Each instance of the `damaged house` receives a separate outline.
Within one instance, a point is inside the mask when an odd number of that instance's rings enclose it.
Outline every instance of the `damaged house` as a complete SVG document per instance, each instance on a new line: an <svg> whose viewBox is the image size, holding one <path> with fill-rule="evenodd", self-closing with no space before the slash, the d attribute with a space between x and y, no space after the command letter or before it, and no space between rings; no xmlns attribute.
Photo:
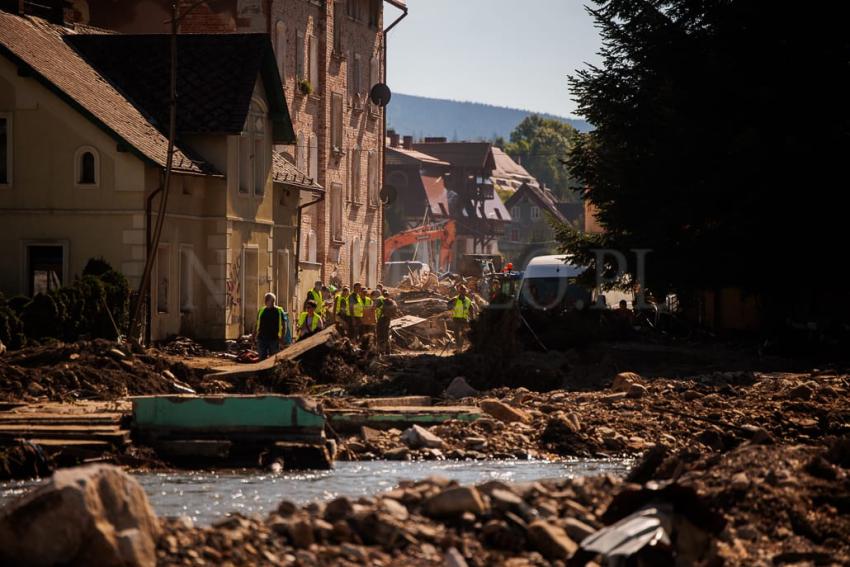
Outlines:
<svg viewBox="0 0 850 567"><path fill-rule="evenodd" d="M122 35L64 22L61 10L48 19L6 10L0 12L0 164L0 246L5 252L0 260L0 290L9 295L38 293L73 281L89 258L100 256L126 275L133 288L140 283L162 183L167 152L169 41L166 35ZM230 339L252 330L255 314L265 292L275 291L286 308L295 308L299 206L304 201L315 200L323 188L272 151L274 145L294 143L295 138L272 44L267 34L178 36L178 134L167 214L152 276L149 329L153 340L177 333L204 339Z"/></svg>

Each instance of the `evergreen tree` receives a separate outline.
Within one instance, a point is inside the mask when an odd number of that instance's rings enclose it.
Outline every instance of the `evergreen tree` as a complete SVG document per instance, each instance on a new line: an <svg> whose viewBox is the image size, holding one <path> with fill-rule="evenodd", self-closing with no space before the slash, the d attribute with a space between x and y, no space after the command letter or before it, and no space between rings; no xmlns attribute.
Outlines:
<svg viewBox="0 0 850 567"><path fill-rule="evenodd" d="M531 115L524 119L511 133L510 143L504 145L504 150L515 160L521 163L530 174L550 188L564 201L577 201L577 195L573 189L577 186L565 163L578 136L578 132L570 125L561 121L546 118L536 115Z"/></svg>

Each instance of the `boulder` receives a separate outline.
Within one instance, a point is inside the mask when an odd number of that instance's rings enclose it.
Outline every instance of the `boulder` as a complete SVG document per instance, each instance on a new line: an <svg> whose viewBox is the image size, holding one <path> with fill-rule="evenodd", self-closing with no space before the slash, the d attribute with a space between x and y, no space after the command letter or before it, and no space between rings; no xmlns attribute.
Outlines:
<svg viewBox="0 0 850 567"><path fill-rule="evenodd" d="M447 567L467 567L468 565L462 554L455 547L451 547L445 552L444 559L444 565Z"/></svg>
<svg viewBox="0 0 850 567"><path fill-rule="evenodd" d="M530 420L530 416L524 411L510 406L496 399L486 399L479 402L479 406L484 412L500 421L507 423L521 422L527 424Z"/></svg>
<svg viewBox="0 0 850 567"><path fill-rule="evenodd" d="M568 559L575 553L578 548L577 544L569 537L563 529L541 520L538 520L529 525L527 534L529 539L536 549L546 558L550 560L564 560Z"/></svg>
<svg viewBox="0 0 850 567"><path fill-rule="evenodd" d="M315 541L313 527L310 521L306 519L300 519L289 524L289 535L295 548L305 549L310 547Z"/></svg>
<svg viewBox="0 0 850 567"><path fill-rule="evenodd" d="M413 425L402 433L401 439L412 449L427 448L441 448L444 444L442 439L422 427L417 425Z"/></svg>
<svg viewBox="0 0 850 567"><path fill-rule="evenodd" d="M106 465L93 465L84 467L60 470L47 482L0 510L0 564L27 565L35 566L65 564L115 566L154 566L156 562L156 544L160 529L156 516L143 489L135 479L117 467Z"/></svg>
<svg viewBox="0 0 850 567"><path fill-rule="evenodd" d="M786 395L787 399L792 399L807 400L811 398L814 392L812 387L809 385L804 383L797 386L788 391Z"/></svg>
<svg viewBox="0 0 850 567"><path fill-rule="evenodd" d="M597 531L594 528L583 522L575 518L569 517L564 520L563 527L569 538L576 542L580 542Z"/></svg>
<svg viewBox="0 0 850 567"><path fill-rule="evenodd" d="M444 392L446 397L450 399L458 399L475 396L479 392L469 385L464 377L459 376L454 378Z"/></svg>
<svg viewBox="0 0 850 567"><path fill-rule="evenodd" d="M425 501L423 505L425 513L431 516L459 516L465 513L480 514L486 512L486 506L480 494L475 487L454 487L445 489Z"/></svg>
<svg viewBox="0 0 850 567"><path fill-rule="evenodd" d="M627 393L627 397L633 399L637 399L643 397L648 391L647 387L641 384L635 383L628 387Z"/></svg>
<svg viewBox="0 0 850 567"><path fill-rule="evenodd" d="M632 372L622 372L615 376L612 383L611 389L618 392L628 392L631 385L637 383L641 380L641 376L639 374Z"/></svg>
<svg viewBox="0 0 850 567"><path fill-rule="evenodd" d="M388 460L396 460L403 461L410 460L410 451L407 447L401 446L386 451L384 454L384 458Z"/></svg>
<svg viewBox="0 0 850 567"><path fill-rule="evenodd" d="M331 522L345 518L353 512L353 506L349 499L343 496L341 496L329 502L325 507L324 514L325 519Z"/></svg>

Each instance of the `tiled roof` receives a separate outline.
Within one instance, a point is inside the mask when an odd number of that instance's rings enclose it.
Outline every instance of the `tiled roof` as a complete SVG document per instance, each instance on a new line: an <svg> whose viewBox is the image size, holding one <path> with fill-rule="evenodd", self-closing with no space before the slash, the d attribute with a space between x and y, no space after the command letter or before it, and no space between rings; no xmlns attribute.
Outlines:
<svg viewBox="0 0 850 567"><path fill-rule="evenodd" d="M446 162L416 150L410 150L402 148L392 147L387 147L385 160L387 165L418 165L425 164L447 166L452 165Z"/></svg>
<svg viewBox="0 0 850 567"><path fill-rule="evenodd" d="M494 169L495 165L490 143L482 142L438 142L434 143L421 143L415 144L413 149L460 167L483 169Z"/></svg>
<svg viewBox="0 0 850 567"><path fill-rule="evenodd" d="M295 186L316 191L323 191L324 189L312 179L302 172L294 165L277 152L273 152L273 182Z"/></svg>
<svg viewBox="0 0 850 567"><path fill-rule="evenodd" d="M177 91L178 95L177 129L181 133L238 134L243 130L258 76L262 76L272 121L277 121L274 138L276 143L292 143L291 125L268 34L179 34L177 49L178 73ZM113 35L95 34L69 36L67 40L137 106L142 109L161 131L167 131L169 116L170 34Z"/></svg>
<svg viewBox="0 0 850 567"><path fill-rule="evenodd" d="M448 193L442 176L438 177L425 175L421 175L422 182L426 195L431 214L440 217L445 217L449 215Z"/></svg>
<svg viewBox="0 0 850 567"><path fill-rule="evenodd" d="M4 56L18 66L21 73L30 75L92 121L118 141L126 143L135 153L160 166L166 165L168 141L166 137L123 95L100 73L81 57L65 40L75 34L67 28L49 23L39 18L19 16L0 10L0 56ZM184 148L177 147L174 158L174 170L196 173L215 173L214 168ZM103 37L115 37L104 33Z"/></svg>
<svg viewBox="0 0 850 567"><path fill-rule="evenodd" d="M522 199L526 194L534 202L552 215L560 222L567 222L567 218L563 214L559 208L559 204L554 194L548 189L539 187L528 183L525 183L506 201L505 206L509 208Z"/></svg>
<svg viewBox="0 0 850 567"><path fill-rule="evenodd" d="M531 174L522 166L517 163L507 154L501 149L494 146L492 151L496 167L493 175L510 176L516 176L528 178L532 178Z"/></svg>

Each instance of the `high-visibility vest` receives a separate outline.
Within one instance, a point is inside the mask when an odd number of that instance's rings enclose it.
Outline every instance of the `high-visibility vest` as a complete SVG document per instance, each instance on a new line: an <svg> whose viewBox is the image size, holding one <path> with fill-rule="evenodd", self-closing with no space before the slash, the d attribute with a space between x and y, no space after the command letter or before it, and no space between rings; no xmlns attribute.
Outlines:
<svg viewBox="0 0 850 567"><path fill-rule="evenodd" d="M315 332L319 326L322 321L321 317L316 313L314 313L311 323L310 331ZM298 319L298 323L299 329L303 329L307 321L308 313L306 312L300 312Z"/></svg>
<svg viewBox="0 0 850 567"><path fill-rule="evenodd" d="M380 320L382 316L383 310L384 301L383 297L380 297L375 300L376 309L375 310L376 316L376 320Z"/></svg>
<svg viewBox="0 0 850 567"><path fill-rule="evenodd" d="M372 304L371 298L368 297L362 298L358 295L354 295L354 300L351 304L351 315L356 318L362 318L364 314L364 309Z"/></svg>
<svg viewBox="0 0 850 567"><path fill-rule="evenodd" d="M335 298L335 313L338 314L349 315L349 302L350 296L345 297L339 294Z"/></svg>
<svg viewBox="0 0 850 567"><path fill-rule="evenodd" d="M282 338L284 335L284 330L289 331L287 323L288 319L286 314L284 310L279 306L275 306L274 309L276 309L278 313L278 338ZM259 331L260 325L260 319L267 308L268 307L264 306L259 309L257 319L256 329Z"/></svg>
<svg viewBox="0 0 850 567"><path fill-rule="evenodd" d="M324 302L321 291L315 291L315 289L310 289L308 292L308 300L311 299L316 302L317 306L316 311L320 316L323 312L324 308Z"/></svg>
<svg viewBox="0 0 850 567"><path fill-rule="evenodd" d="M469 297L464 297L463 299L459 296L454 299L454 306L452 310L452 315L453 319L458 319L469 320L470 316L471 306L472 303Z"/></svg>

